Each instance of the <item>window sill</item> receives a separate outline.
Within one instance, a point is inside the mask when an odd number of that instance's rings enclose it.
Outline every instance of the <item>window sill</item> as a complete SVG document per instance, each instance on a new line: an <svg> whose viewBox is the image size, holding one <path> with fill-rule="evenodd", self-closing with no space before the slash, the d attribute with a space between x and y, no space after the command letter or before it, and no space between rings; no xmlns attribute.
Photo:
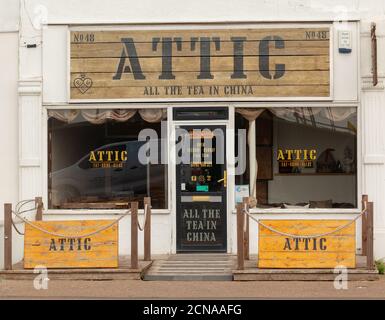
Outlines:
<svg viewBox="0 0 385 320"><path fill-rule="evenodd" d="M350 214L360 214L361 212L362 211L358 208L350 209L340 209L336 208L324 209L282 209L273 208L269 209L251 209L250 212L251 214L272 215L295 214L331 214L349 215ZM236 210L233 210L232 213L236 215Z"/></svg>
<svg viewBox="0 0 385 320"><path fill-rule="evenodd" d="M81 215L100 216L120 216L126 213L127 209L110 210L102 209L90 209L84 210L86 209L77 210L73 209L69 210L55 209L44 210L43 215L48 216L72 216L70 215L77 216ZM152 215L166 215L170 214L170 209L152 209ZM139 208L138 213L140 215L144 215L144 210Z"/></svg>
<svg viewBox="0 0 385 320"><path fill-rule="evenodd" d="M354 176L357 174L355 173L344 173L342 172L338 173L334 172L326 173L310 173L304 172L306 173L275 173L274 176L313 176Z"/></svg>

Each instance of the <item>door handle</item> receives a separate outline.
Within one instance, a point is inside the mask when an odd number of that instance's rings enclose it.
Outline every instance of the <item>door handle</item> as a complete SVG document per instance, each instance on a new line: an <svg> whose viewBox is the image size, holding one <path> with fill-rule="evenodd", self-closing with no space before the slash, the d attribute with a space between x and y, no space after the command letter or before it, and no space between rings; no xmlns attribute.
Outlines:
<svg viewBox="0 0 385 320"><path fill-rule="evenodd" d="M223 182L225 188L227 188L227 172L225 169L224 173L224 177L216 182L220 183Z"/></svg>

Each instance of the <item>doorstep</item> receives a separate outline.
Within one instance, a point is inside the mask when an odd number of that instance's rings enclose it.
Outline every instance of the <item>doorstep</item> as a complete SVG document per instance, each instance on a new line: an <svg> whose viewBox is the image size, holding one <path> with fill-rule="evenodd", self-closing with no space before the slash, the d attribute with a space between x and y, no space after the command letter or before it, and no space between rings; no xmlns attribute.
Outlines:
<svg viewBox="0 0 385 320"><path fill-rule="evenodd" d="M91 281L122 280L140 280L148 268L152 266L152 261L139 261L139 269L130 269L130 260L129 256L121 256L119 259L119 268L87 269L48 269L48 278L51 280L68 280ZM32 270L23 268L23 262L19 262L13 266L13 270L0 270L0 280L32 280L36 278L37 274Z"/></svg>
<svg viewBox="0 0 385 320"><path fill-rule="evenodd" d="M233 280L236 281L334 281L337 275L335 274L333 269L257 269L257 256L252 256L250 260L246 260L244 270L233 270ZM364 268L364 262L366 257L361 256L357 256L357 268L353 269L348 269L348 281L372 281L379 280L379 275L377 270L368 270Z"/></svg>
<svg viewBox="0 0 385 320"><path fill-rule="evenodd" d="M222 253L215 254L211 253L193 253L189 254L178 254L161 257L155 260L152 266L144 274L143 280L148 281L233 281L233 276L232 271L236 266L236 256Z"/></svg>
<svg viewBox="0 0 385 320"><path fill-rule="evenodd" d="M130 261L129 256L121 256L119 259L119 268L93 269L49 269L48 276L50 280L108 281L109 280L123 280L176 281L289 281L334 281L336 276L333 269L257 269L257 256L251 256L251 260L245 260L245 270L236 270L236 256L223 254L219 255L184 255L158 256L154 257L154 261L139 261L139 269L130 269ZM357 256L357 268L348 270L348 281L374 281L379 279L379 275L377 270L368 270L363 267L362 262L365 257ZM19 262L13 266L13 270L0 270L0 280L34 280L37 275L31 270L23 269L23 262Z"/></svg>

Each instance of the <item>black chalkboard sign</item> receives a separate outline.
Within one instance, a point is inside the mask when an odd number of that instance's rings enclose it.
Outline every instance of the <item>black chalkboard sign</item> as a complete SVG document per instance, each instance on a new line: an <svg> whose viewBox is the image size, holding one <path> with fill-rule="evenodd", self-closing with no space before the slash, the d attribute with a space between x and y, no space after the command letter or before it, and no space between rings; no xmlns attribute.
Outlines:
<svg viewBox="0 0 385 320"><path fill-rule="evenodd" d="M181 158L181 163L176 165L177 209L177 252L226 252L227 248L226 215L227 215L226 198L227 177L226 168L226 126L183 126L178 129L180 138L177 142L186 148L177 148L177 157ZM182 156L180 149L188 153Z"/></svg>

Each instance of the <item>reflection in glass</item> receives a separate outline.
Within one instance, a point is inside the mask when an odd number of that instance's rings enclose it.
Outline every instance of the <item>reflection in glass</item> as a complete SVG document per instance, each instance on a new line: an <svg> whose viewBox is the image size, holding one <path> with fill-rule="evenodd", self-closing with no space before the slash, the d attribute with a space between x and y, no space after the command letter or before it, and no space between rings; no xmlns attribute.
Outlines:
<svg viewBox="0 0 385 320"><path fill-rule="evenodd" d="M49 135L49 207L56 209L91 209L100 208L113 209L126 207L128 202L135 201L142 202L144 197L151 196L153 208L158 209L167 208L167 166L160 164L143 164L138 158L139 149L147 142L138 140L138 134L143 129L154 129L161 138L161 116L156 123L150 123L144 120L140 114L132 110L124 111L115 110L111 111L88 110L84 113L66 110L50 112L48 121ZM159 140L159 150L161 150L161 140ZM157 162L161 164L161 159Z"/></svg>
<svg viewBox="0 0 385 320"><path fill-rule="evenodd" d="M237 109L236 122L237 129L249 129L249 122L256 120L256 134L255 141L256 145L257 173L256 177L249 177L250 160L248 159L248 169L245 174L236 178L236 185L251 185L251 189L255 187L259 208L357 208L357 108L344 107L342 108L253 108Z"/></svg>

